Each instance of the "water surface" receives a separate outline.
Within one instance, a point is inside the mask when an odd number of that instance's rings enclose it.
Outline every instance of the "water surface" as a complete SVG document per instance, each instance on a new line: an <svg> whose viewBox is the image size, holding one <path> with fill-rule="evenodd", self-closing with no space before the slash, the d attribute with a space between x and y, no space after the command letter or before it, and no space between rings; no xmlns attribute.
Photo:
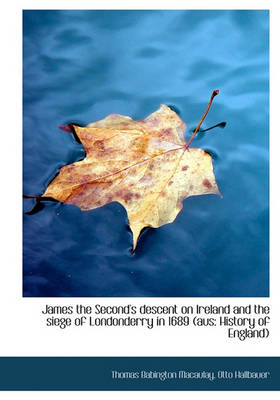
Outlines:
<svg viewBox="0 0 280 400"><path fill-rule="evenodd" d="M191 146L206 149L213 155L215 175L223 198L213 195L192 197L185 200L183 209L174 222L157 229L149 229L141 236L135 255L130 254L132 239L124 208L115 202L98 209L84 212L75 206L45 201L43 209L31 215L23 214L24 228L24 296L82 296L211 297L256 297L269 295L268 224L268 11L164 11L23 11L24 39L24 136L24 194L42 194L61 166L82 159L84 155L83 147L74 140L72 135L58 129L58 125L73 122L84 125L113 113L128 115L135 119L143 119L164 103L173 106L187 124L187 139L200 119L212 91L217 88L221 91L203 125L204 129L222 121L228 122L224 129L218 128L197 136ZM34 200L24 200L24 213L34 207Z"/></svg>

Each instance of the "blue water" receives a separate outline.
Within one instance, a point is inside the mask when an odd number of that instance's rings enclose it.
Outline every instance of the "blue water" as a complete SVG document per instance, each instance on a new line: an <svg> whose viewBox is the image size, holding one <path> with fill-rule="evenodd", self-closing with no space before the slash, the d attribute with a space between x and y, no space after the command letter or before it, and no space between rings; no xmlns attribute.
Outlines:
<svg viewBox="0 0 280 400"><path fill-rule="evenodd" d="M269 229L268 168L269 115L268 56L269 11L183 11L23 11L24 31L24 136L24 194L41 195L61 166L84 158L83 146L76 142L71 134L59 130L58 126L73 122L84 125L113 113L128 115L135 119L143 119L163 104L172 105L187 124L187 138L200 120L213 89L220 90L202 127L205 129L222 121L228 122L224 129L218 128L197 136L191 145L208 150L213 157L215 175L223 198L213 195L192 197L185 200L183 209L174 223L145 231L141 237L135 255L130 254L132 239L124 207L115 202L98 209L85 212L72 205L44 201L41 211L29 215L25 213L33 208L35 203L33 199L24 200L24 281L23 290L24 296L75 296L217 297L257 297L269 295L269 272L268 233Z"/></svg>

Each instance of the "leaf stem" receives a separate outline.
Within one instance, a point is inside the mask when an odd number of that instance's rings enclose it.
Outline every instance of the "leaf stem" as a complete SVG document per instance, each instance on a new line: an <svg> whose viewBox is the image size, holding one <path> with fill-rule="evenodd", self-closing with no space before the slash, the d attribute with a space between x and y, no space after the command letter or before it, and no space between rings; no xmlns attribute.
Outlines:
<svg viewBox="0 0 280 400"><path fill-rule="evenodd" d="M28 199L41 199L42 197L43 196L33 195L29 195L23 194L23 198Z"/></svg>
<svg viewBox="0 0 280 400"><path fill-rule="evenodd" d="M219 90L214 90L212 93L212 94L206 109L200 121L192 135L184 147L185 151L187 149L194 138L199 129L207 114L211 106L213 100L215 96L219 94Z"/></svg>
<svg viewBox="0 0 280 400"><path fill-rule="evenodd" d="M43 201L50 201L57 202L59 201L50 196L45 196L33 195L29 195L23 194L23 198L26 199L36 199L37 202L42 200Z"/></svg>

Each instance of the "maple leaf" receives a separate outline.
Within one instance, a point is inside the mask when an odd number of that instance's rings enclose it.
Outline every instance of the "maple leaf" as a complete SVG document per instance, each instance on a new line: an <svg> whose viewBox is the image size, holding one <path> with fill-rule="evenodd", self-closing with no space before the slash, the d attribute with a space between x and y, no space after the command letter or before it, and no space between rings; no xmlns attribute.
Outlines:
<svg viewBox="0 0 280 400"><path fill-rule="evenodd" d="M62 167L55 179L51 182L42 196L78 206L82 210L96 209L114 201L121 203L126 209L131 230L133 234L133 251L135 250L141 230L145 227L157 228L165 224L173 222L183 206L183 200L190 196L206 194L220 194L214 176L211 156L202 149L189 147L208 111L214 97L219 91L213 92L205 113L189 141L185 142L184 135L186 126L176 113L164 104L155 112L143 120L136 121L127 116L115 114L108 115L105 119L92 123L85 127L71 125L83 145L87 156L82 160Z"/></svg>

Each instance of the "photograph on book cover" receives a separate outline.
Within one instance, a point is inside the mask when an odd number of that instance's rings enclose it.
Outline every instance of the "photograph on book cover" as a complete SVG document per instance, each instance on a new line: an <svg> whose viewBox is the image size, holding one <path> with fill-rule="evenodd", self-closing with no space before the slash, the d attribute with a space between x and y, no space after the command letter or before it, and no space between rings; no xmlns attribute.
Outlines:
<svg viewBox="0 0 280 400"><path fill-rule="evenodd" d="M269 10L23 10L23 297L269 297Z"/></svg>

